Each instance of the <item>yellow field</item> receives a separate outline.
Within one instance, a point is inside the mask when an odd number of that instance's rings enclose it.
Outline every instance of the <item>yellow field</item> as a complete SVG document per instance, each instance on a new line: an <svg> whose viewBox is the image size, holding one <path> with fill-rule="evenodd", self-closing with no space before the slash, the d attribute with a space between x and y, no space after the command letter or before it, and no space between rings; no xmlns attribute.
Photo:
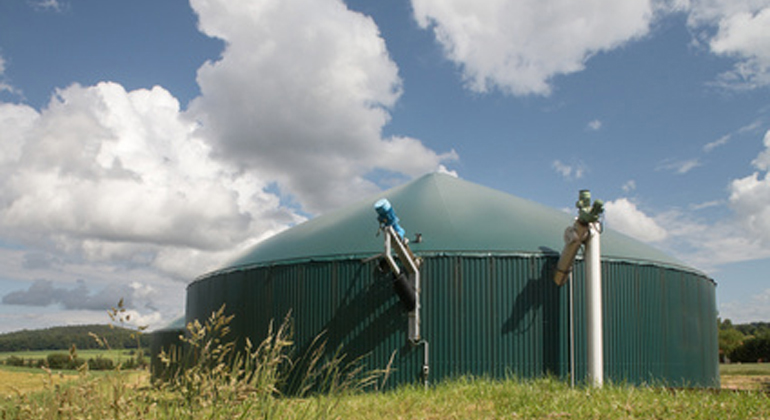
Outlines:
<svg viewBox="0 0 770 420"><path fill-rule="evenodd" d="M748 364L726 364L720 365L721 384L723 389L744 390L762 390L766 391L770 390L770 363L752 363Z"/></svg>
<svg viewBox="0 0 770 420"><path fill-rule="evenodd" d="M0 369L0 397L4 397L13 395L41 390L47 387L52 387L63 382L78 378L77 374L63 374L55 373L49 374L41 370L41 373L34 373L27 371L19 371Z"/></svg>

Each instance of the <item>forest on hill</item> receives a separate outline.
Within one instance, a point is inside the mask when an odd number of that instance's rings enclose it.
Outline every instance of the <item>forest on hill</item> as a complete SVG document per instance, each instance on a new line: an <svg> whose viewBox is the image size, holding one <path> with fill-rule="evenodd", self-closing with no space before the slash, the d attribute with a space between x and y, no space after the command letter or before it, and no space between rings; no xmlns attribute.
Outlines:
<svg viewBox="0 0 770 420"><path fill-rule="evenodd" d="M106 342L110 349L126 349L137 348L137 342L144 348L149 346L149 338L146 334L142 334L135 330L107 325L83 325L81 326L66 326L35 330L25 330L8 333L0 334L0 352L8 352L46 350L66 350L75 345L77 349L98 349L103 348L93 335Z"/></svg>

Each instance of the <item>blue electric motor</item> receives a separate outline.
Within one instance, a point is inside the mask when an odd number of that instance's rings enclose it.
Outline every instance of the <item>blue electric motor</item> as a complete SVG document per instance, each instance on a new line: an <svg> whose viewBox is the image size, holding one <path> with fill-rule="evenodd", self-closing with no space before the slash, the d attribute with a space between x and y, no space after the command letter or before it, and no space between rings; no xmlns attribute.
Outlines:
<svg viewBox="0 0 770 420"><path fill-rule="evenodd" d="M386 226L392 226L394 230L399 236L403 240L406 233L404 229L398 224L399 218L395 214L390 202L386 198L382 198L375 203L374 208L378 215L377 221Z"/></svg>

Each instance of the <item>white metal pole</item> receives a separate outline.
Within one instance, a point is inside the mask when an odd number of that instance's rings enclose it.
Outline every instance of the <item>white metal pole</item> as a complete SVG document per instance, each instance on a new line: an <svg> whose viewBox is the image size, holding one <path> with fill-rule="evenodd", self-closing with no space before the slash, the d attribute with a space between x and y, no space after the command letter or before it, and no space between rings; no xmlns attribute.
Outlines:
<svg viewBox="0 0 770 420"><path fill-rule="evenodd" d="M420 273L417 271L409 276L413 278L415 290L415 309L408 314L409 320L408 333L410 341L411 339L415 344L421 340L420 322L421 324L420 315L421 310L420 297Z"/></svg>
<svg viewBox="0 0 770 420"><path fill-rule="evenodd" d="M587 332L588 379L590 384L596 387L602 387L604 374L603 367L603 337L601 272L600 253L600 229L595 222L590 224L590 236L585 243L586 282Z"/></svg>

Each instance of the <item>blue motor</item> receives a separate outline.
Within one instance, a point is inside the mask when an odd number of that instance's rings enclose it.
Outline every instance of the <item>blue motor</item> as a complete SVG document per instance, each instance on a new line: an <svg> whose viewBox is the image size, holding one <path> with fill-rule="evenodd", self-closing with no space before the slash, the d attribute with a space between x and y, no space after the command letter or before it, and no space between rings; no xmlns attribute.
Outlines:
<svg viewBox="0 0 770 420"><path fill-rule="evenodd" d="M378 215L378 221L385 226L392 226L394 230L399 236L403 240L406 233L404 229L398 224L399 218L395 214L390 202L385 197L375 202L374 207Z"/></svg>

